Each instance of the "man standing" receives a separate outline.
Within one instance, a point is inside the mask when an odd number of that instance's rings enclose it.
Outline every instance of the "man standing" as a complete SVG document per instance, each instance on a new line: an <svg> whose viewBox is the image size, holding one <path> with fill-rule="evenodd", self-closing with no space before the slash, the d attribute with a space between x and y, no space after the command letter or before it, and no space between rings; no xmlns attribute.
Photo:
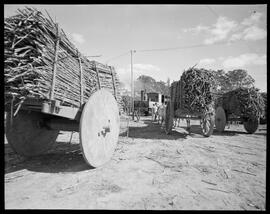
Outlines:
<svg viewBox="0 0 270 214"><path fill-rule="evenodd" d="M152 113L152 120L155 121L156 121L157 115L158 106L157 103L155 103L153 104Z"/></svg>

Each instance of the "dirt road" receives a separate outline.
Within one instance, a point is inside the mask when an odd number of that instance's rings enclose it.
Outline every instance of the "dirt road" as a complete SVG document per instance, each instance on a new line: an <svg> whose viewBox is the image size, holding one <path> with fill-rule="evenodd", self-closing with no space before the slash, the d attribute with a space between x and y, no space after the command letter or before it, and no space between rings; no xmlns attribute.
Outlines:
<svg viewBox="0 0 270 214"><path fill-rule="evenodd" d="M228 127L222 135L217 132L207 139L201 135L198 121L192 121L191 126L192 135L188 135L185 129L185 122L170 135L166 135L159 125L151 122L149 118L144 117L140 122L131 122L130 126L129 139L122 133L112 160L100 168L92 169L86 164L80 151L78 133L74 133L70 144L71 132L63 132L58 138L54 148L44 155L29 159L22 158L14 154L5 141L5 209L155 209L162 210L172 209L243 210L265 210L266 176L266 127L261 125L255 134L247 134L241 125Z"/></svg>

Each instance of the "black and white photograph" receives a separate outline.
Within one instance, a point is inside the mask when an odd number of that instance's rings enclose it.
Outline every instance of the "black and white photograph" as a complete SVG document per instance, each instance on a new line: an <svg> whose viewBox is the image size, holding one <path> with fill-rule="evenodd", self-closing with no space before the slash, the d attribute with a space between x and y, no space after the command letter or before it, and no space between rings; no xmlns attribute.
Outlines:
<svg viewBox="0 0 270 214"><path fill-rule="evenodd" d="M4 210L11 210L170 210L257 210L266 211L267 101L267 4L90 4L4 4L4 134Z"/></svg>

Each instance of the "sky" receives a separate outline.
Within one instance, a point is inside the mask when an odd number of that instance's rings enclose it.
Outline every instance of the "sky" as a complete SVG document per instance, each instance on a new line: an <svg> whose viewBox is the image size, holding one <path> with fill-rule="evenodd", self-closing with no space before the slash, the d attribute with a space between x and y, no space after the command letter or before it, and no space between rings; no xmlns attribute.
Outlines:
<svg viewBox="0 0 270 214"><path fill-rule="evenodd" d="M89 56L89 60L95 60L115 67L117 73L127 89L130 89L131 75L131 50L135 51L132 58L133 64L134 79L143 74L153 77L156 81L179 80L183 71L195 65L199 68L212 69L216 70L221 69L226 71L237 69L244 69L254 78L256 87L265 92L267 91L267 67L266 63L267 35L267 4L239 5L114 5L43 5L39 4L31 5L12 5L4 4L4 16L7 17L16 14L16 10L25 6L34 7L43 12L47 11L65 32L68 37L84 55Z"/></svg>

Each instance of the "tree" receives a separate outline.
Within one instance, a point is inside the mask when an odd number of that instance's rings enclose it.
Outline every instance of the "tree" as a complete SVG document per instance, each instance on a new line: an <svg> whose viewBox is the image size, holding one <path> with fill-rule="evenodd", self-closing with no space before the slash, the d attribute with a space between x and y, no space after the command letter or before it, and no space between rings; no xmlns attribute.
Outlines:
<svg viewBox="0 0 270 214"><path fill-rule="evenodd" d="M253 86L255 81L250 75L248 75L247 71L242 69L236 69L238 70L234 70L226 72L223 70L212 71L215 77L216 82L217 86L217 92L224 93L235 89L241 87L247 87L249 88Z"/></svg>
<svg viewBox="0 0 270 214"><path fill-rule="evenodd" d="M254 86L254 84L255 80L248 74L246 70L241 69L237 69L237 70L228 71L226 74L226 75L230 82L230 86L231 90L233 90L240 87L249 87L247 88Z"/></svg>
<svg viewBox="0 0 270 214"><path fill-rule="evenodd" d="M169 88L167 83L166 85L166 83L162 81L159 81L155 84L157 84L157 92L158 92L164 95L169 95Z"/></svg>
<svg viewBox="0 0 270 214"><path fill-rule="evenodd" d="M132 100L132 97L128 95L123 95L122 98L123 104L123 108L125 112L130 112Z"/></svg>
<svg viewBox="0 0 270 214"><path fill-rule="evenodd" d="M135 99L139 99L140 98L140 94L141 90L145 90L147 92L156 92L167 95L169 91L169 88L166 84L166 83L162 81L158 81L158 82L153 78L149 76L144 75L140 75L135 82Z"/></svg>

